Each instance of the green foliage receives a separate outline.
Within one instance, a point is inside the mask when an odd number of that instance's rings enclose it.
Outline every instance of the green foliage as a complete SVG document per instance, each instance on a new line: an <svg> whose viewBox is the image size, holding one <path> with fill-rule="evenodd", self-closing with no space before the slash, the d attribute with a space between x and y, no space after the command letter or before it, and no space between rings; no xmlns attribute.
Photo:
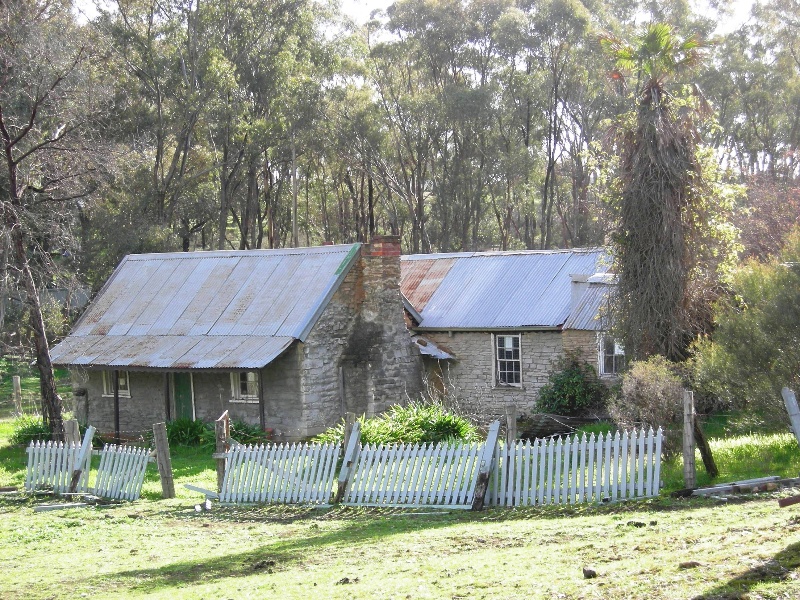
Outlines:
<svg viewBox="0 0 800 600"><path fill-rule="evenodd" d="M567 355L559 360L556 366L556 370L549 376L547 384L541 388L536 406L539 412L543 412L566 415L571 415L584 409L600 407L603 403L608 389L599 381L593 367L572 355Z"/></svg>
<svg viewBox="0 0 800 600"><path fill-rule="evenodd" d="M661 356L654 356L644 361L636 361L630 364L629 368L622 376L622 382L618 393L610 399L608 408L613 419L622 429L661 427L665 430L664 454L669 455L677 450L680 437L672 434L682 421L683 408L682 395L683 384L675 365Z"/></svg>
<svg viewBox="0 0 800 600"><path fill-rule="evenodd" d="M240 420L231 422L231 430L230 434L233 439L242 444L260 444L268 442L271 437L271 431L264 431L257 425L253 425Z"/></svg>
<svg viewBox="0 0 800 600"><path fill-rule="evenodd" d="M618 429L614 423L607 421L599 421L601 422L587 424L580 427L575 430L575 434L578 435L586 434L588 436L592 434L598 435L612 433Z"/></svg>
<svg viewBox="0 0 800 600"><path fill-rule="evenodd" d="M786 386L800 389L800 270L800 230L796 229L789 237L780 256L765 264L751 261L734 274L732 281L733 295L716 305L715 318L717 326L712 338L700 338L694 345L693 367L696 386L717 398L722 405L740 409L757 409L769 414L782 414L781 387Z"/></svg>
<svg viewBox="0 0 800 600"><path fill-rule="evenodd" d="M215 434L213 426L200 420L194 420L186 418L180 418L167 423L167 435L170 446L176 445L208 447L213 447L215 443Z"/></svg>
<svg viewBox="0 0 800 600"><path fill-rule="evenodd" d="M464 442L478 441L479 437L476 427L465 418L450 412L439 403L413 402L405 406L394 405L386 412L376 417L368 419L363 415L359 420L361 427L361 444L415 443ZM344 430L344 422L315 437L314 441L335 443L343 440Z"/></svg>
<svg viewBox="0 0 800 600"><path fill-rule="evenodd" d="M51 433L49 428L44 422L41 416L35 415L21 416L14 420L13 425L13 431L10 438L10 443L15 444L27 445L32 441L46 441L51 439Z"/></svg>

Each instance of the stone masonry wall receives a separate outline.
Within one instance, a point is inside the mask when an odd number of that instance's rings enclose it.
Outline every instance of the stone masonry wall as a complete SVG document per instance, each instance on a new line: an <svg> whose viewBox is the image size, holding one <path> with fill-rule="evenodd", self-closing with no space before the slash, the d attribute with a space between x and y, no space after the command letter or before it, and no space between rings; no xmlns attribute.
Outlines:
<svg viewBox="0 0 800 600"><path fill-rule="evenodd" d="M386 244L381 240L369 247L363 247L361 254L315 325L302 348L301 392L303 405L302 426L306 436L314 435L339 421L346 412L374 415L418 392L421 384L421 362L405 326L399 288L400 269L399 240L390 238Z"/></svg>
<svg viewBox="0 0 800 600"><path fill-rule="evenodd" d="M165 421L164 383L163 374L152 372L140 373L129 372L131 398L120 396L119 400L120 412L120 431L124 437L135 437L145 431L151 431L154 423ZM114 396L103 396L103 386L102 371L88 371L84 373L85 380L82 382L88 393L78 401L84 406L76 406L78 418L87 424L95 426L100 433L114 433Z"/></svg>
<svg viewBox="0 0 800 600"><path fill-rule="evenodd" d="M563 353L563 338L560 332L521 332L521 347L522 387L494 385L492 368L493 356L492 335L488 332L453 332L451 336L446 332L425 332L424 336L454 354L458 360L440 362L448 388L454 389L460 403L469 411L482 416L487 421L505 416L505 406L512 404L516 405L518 413L534 412L539 389L547 382L552 363ZM431 371L437 368L436 361L426 360L430 377L436 377Z"/></svg>
<svg viewBox="0 0 800 600"><path fill-rule="evenodd" d="M597 333L593 331L566 330L562 332L563 346L565 352L575 352L580 356L582 360L591 365L595 370L595 372L599 372L598 365L598 344Z"/></svg>

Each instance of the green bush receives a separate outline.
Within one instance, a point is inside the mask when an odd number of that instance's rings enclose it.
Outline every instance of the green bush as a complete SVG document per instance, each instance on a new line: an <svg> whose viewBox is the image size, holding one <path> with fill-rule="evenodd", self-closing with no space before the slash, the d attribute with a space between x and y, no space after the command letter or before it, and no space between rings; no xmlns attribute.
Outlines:
<svg viewBox="0 0 800 600"><path fill-rule="evenodd" d="M582 361L575 355L568 354L557 362L554 370L548 378L548 383L541 388L537 402L537 411L542 412L565 415L570 415L585 409L602 407L608 390L599 380L593 367Z"/></svg>
<svg viewBox="0 0 800 600"><path fill-rule="evenodd" d="M13 431L10 438L10 444L17 444L26 445L33 441L46 441L51 439L51 433L49 428L44 422L41 416L21 416L14 420L13 427Z"/></svg>
<svg viewBox="0 0 800 600"><path fill-rule="evenodd" d="M678 450L680 443L680 429L683 417L683 383L678 372L679 367L662 356L654 356L645 361L636 361L630 364L629 368L622 376L622 381L618 393L609 401L608 408L613 419L622 429L661 427L665 430L664 454L668 456Z"/></svg>
<svg viewBox="0 0 800 600"><path fill-rule="evenodd" d="M368 420L364 415L359 420L361 427L361 444L421 443L458 442L468 442L480 440L477 429L470 421L463 417L450 412L440 404L435 402L412 402L405 406L393 405L387 412ZM342 441L344 434L344 422L315 437L314 441L336 443Z"/></svg>
<svg viewBox="0 0 800 600"><path fill-rule="evenodd" d="M168 440L170 445L213 447L215 443L215 433L212 425L199 420L194 420L186 418L179 418L167 423L166 426Z"/></svg>
<svg viewBox="0 0 800 600"><path fill-rule="evenodd" d="M230 434L233 439L242 444L262 444L268 442L271 437L271 431L264 431L257 425L252 425L243 421L238 420L231 423L231 430Z"/></svg>

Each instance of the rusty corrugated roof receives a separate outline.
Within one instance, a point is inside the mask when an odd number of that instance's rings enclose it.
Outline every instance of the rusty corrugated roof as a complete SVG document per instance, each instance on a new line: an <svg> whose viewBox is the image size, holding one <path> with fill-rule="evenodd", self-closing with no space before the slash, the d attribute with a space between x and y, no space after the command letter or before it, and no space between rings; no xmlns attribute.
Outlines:
<svg viewBox="0 0 800 600"><path fill-rule="evenodd" d="M558 328L564 324L571 312L572 284L570 274L591 275L607 271L610 263L607 253L601 249L575 249L571 250L466 253L439 255L415 255L402 257L402 291L422 317L419 329L467 329Z"/></svg>
<svg viewBox="0 0 800 600"><path fill-rule="evenodd" d="M295 339L304 340L356 258L360 244L309 248L132 255L125 258L66 339L51 350L53 364L104 367L183 369L250 369L263 367L282 353Z"/></svg>

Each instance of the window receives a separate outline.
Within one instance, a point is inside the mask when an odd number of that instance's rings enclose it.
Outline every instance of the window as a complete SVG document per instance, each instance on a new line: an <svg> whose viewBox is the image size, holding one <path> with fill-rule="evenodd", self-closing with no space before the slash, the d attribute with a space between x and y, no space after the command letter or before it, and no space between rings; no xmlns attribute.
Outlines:
<svg viewBox="0 0 800 600"><path fill-rule="evenodd" d="M244 371L231 374L233 397L232 401L237 402L257 403L259 400L259 376L257 371Z"/></svg>
<svg viewBox="0 0 800 600"><path fill-rule="evenodd" d="M129 375L127 371L119 371L118 388L119 397L131 398L129 380ZM103 396L114 396L114 371L103 371Z"/></svg>
<svg viewBox="0 0 800 600"><path fill-rule="evenodd" d="M623 346L610 336L606 335L601 337L599 362L601 375L615 375L620 373L625 367L625 355Z"/></svg>
<svg viewBox="0 0 800 600"><path fill-rule="evenodd" d="M520 351L521 343L521 335L517 334L499 335L494 336L495 370L495 381L497 385L502 385L521 386L521 355Z"/></svg>

